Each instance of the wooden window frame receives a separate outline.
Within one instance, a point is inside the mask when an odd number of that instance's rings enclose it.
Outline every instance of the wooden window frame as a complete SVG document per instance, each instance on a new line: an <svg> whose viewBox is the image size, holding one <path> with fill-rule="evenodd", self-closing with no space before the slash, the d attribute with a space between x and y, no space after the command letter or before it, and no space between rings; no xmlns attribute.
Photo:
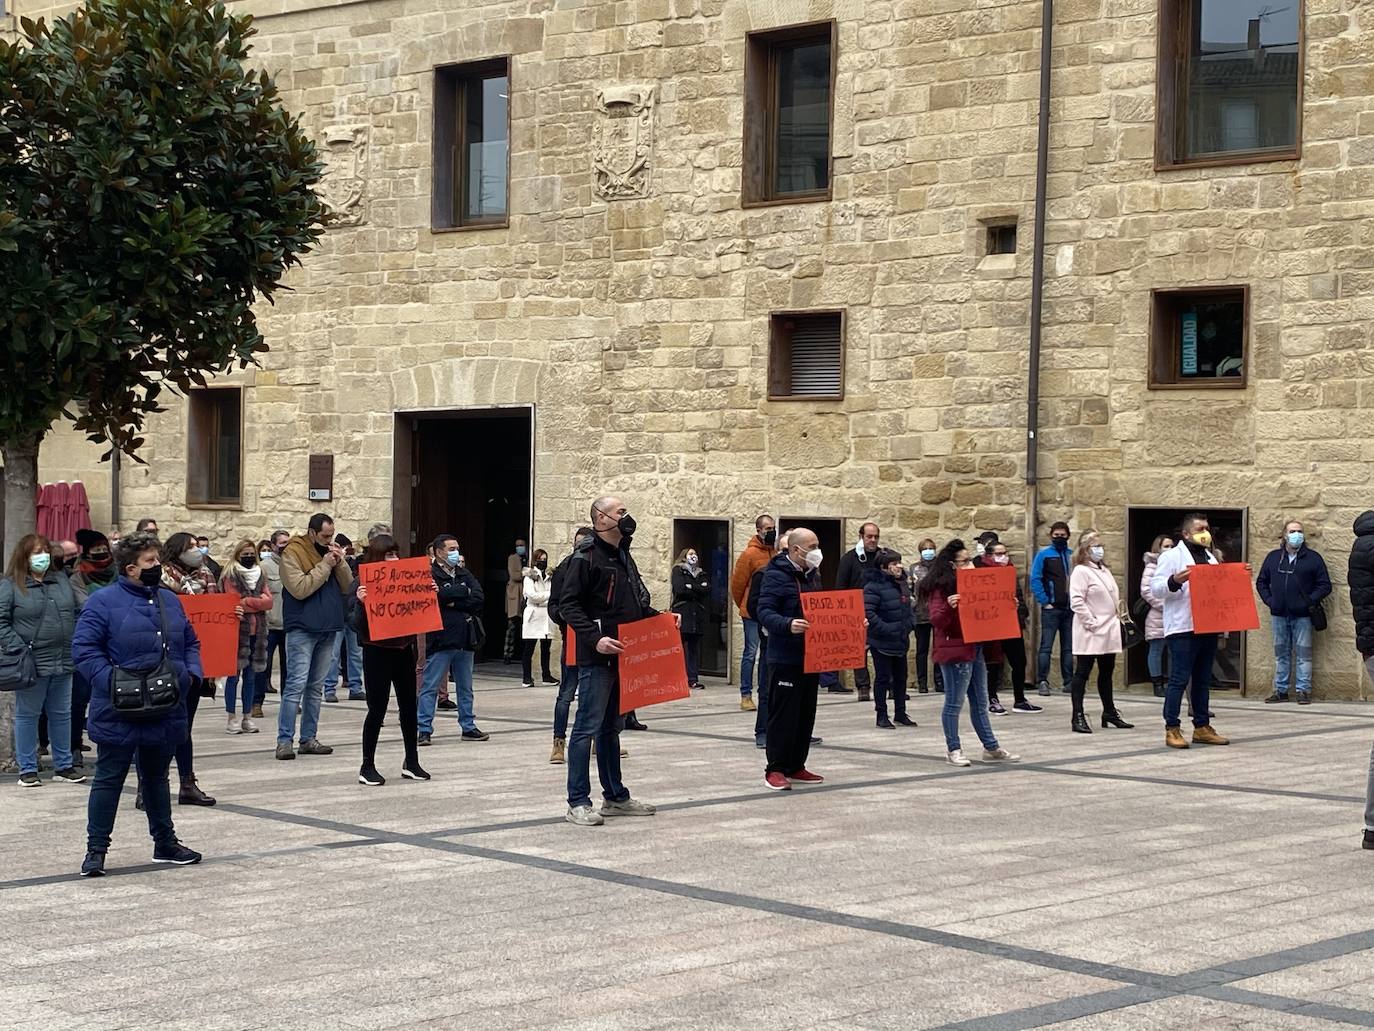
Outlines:
<svg viewBox="0 0 1374 1031"><path fill-rule="evenodd" d="M1248 387L1248 370L1251 363L1251 312L1249 285L1219 284L1214 285L1152 290L1150 300L1148 371L1148 390L1239 390ZM1177 371L1181 358L1181 336L1174 317L1174 302L1183 299L1239 300L1242 305L1242 339L1241 368L1239 377L1222 377L1182 379Z"/></svg>
<svg viewBox="0 0 1374 1031"><path fill-rule="evenodd" d="M783 402L824 402L843 401L845 396L846 370L847 313L845 309L825 309L781 311L769 313L768 400ZM784 320L814 317L837 316L839 320L839 387L837 393L821 395L799 395L781 392L783 385L790 391L792 353L790 336L784 340L782 334ZM785 353L786 361L779 360ZM784 368L786 372L786 381L784 382Z"/></svg>
<svg viewBox="0 0 1374 1031"><path fill-rule="evenodd" d="M187 393L187 453L186 508L202 510L242 510L244 489L244 433L246 409L244 388L236 386L215 386L195 389ZM211 488L217 478L220 405L212 404L209 412L197 414L198 397L209 401L211 393L237 393L239 418L237 430L239 442L238 473L238 498L214 497ZM203 423L209 413L213 424L208 426ZM198 467L204 471L198 475L192 471ZM196 490L203 482L206 486L203 491Z"/></svg>
<svg viewBox="0 0 1374 1031"><path fill-rule="evenodd" d="M993 220L985 224L985 240L984 244L985 256L1015 256L1019 250L1019 222L1015 220ZM1013 246L1010 251L993 249L999 234L1006 230L1011 230Z"/></svg>
<svg viewBox="0 0 1374 1031"><path fill-rule="evenodd" d="M741 206L745 208L779 206L788 204L826 202L833 198L834 178L834 122L838 45L837 23L832 19L761 31L747 33L745 44L744 130L741 193ZM774 191L777 155L776 140L778 97L777 52L780 45L823 41L830 46L830 77L827 118L827 184L825 189L777 196Z"/></svg>
<svg viewBox="0 0 1374 1031"><path fill-rule="evenodd" d="M1191 50L1191 29L1194 6L1202 0L1158 0L1156 136L1155 170L1219 167L1300 160L1302 147L1306 35L1305 0L1291 0L1298 7L1298 58L1295 109L1295 138L1293 147L1281 150L1239 151L1193 159L1185 158L1188 121L1187 112Z"/></svg>
<svg viewBox="0 0 1374 1031"><path fill-rule="evenodd" d="M436 233L508 228L510 223L513 83L511 55L507 55L479 60L435 66L433 73L433 101L431 231ZM466 94L472 82L504 74L508 83L506 111L507 153L505 176L506 211L503 216L464 221L462 213L466 181L463 158L466 142Z"/></svg>

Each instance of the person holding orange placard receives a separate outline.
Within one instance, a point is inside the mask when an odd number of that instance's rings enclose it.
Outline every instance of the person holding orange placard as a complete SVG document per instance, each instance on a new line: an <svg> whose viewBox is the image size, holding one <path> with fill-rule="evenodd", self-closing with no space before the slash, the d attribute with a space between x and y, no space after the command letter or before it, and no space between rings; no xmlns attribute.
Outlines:
<svg viewBox="0 0 1374 1031"><path fill-rule="evenodd" d="M221 578L223 592L238 595L239 621L237 667L240 672L226 679L224 693L227 718L226 732L230 734L250 734L260 732L251 717L257 683L256 674L265 670L267 662L267 615L273 607L273 598L260 566L258 548L247 538L239 541ZM234 708L236 692L241 699L240 713L236 715Z"/></svg>
<svg viewBox="0 0 1374 1031"><path fill-rule="evenodd" d="M161 557L162 584L174 593L190 595L218 593L219 587L214 576L205 565L205 556L190 533L180 532L171 535L163 546ZM214 806L216 800L200 789L195 775L192 730L201 695L214 697L214 680L206 678L186 698L186 736L176 750L175 759L180 781L178 805ZM135 806L142 807L142 781Z"/></svg>
<svg viewBox="0 0 1374 1031"><path fill-rule="evenodd" d="M1190 692L1194 728L1191 743L1226 746L1230 740L1216 732L1209 722L1209 692L1219 635L1214 633L1195 634L1189 579L1195 565L1219 563L1211 549L1212 539L1208 517L1200 512L1184 516L1179 543L1160 555L1151 586L1152 593L1163 600L1164 631L1170 654L1170 670L1164 705L1165 743L1169 748L1186 749L1191 745L1181 730L1180 712L1185 689Z"/></svg>
<svg viewBox="0 0 1374 1031"><path fill-rule="evenodd" d="M965 697L970 699L970 713L974 728L984 748L983 761L988 763L1015 762L1020 758L1000 746L989 720L985 667L981 645L964 643L959 609L960 597L957 588L957 569L973 569L972 557L962 541L956 539L947 543L934 560L930 571L920 584L920 591L926 602L934 629L934 659L941 667L945 696L941 719L947 747L947 761L955 767L969 767L972 761L962 753L958 727Z"/></svg>

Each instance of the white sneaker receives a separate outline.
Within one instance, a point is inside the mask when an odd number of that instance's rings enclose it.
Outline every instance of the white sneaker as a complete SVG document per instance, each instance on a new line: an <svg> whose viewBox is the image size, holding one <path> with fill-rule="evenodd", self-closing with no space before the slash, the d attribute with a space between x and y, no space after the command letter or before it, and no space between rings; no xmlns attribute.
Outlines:
<svg viewBox="0 0 1374 1031"><path fill-rule="evenodd" d="M982 757L983 761L988 763L1009 762L1019 762L1020 756L1012 753L1000 747L994 750L990 750L984 749Z"/></svg>
<svg viewBox="0 0 1374 1031"><path fill-rule="evenodd" d="M246 734L254 734L259 733L259 729L249 716L243 716L240 725L241 733Z"/></svg>
<svg viewBox="0 0 1374 1031"><path fill-rule="evenodd" d="M232 713L227 716L226 734L235 735L242 733L239 721L239 717Z"/></svg>
<svg viewBox="0 0 1374 1031"><path fill-rule="evenodd" d="M968 767L972 765L971 761L964 756L961 749L955 749L947 753L947 762L951 765L958 767Z"/></svg>
<svg viewBox="0 0 1374 1031"><path fill-rule="evenodd" d="M599 826L604 824L604 819L600 813L593 809L591 805L584 805L569 808L565 816L565 821L580 826Z"/></svg>

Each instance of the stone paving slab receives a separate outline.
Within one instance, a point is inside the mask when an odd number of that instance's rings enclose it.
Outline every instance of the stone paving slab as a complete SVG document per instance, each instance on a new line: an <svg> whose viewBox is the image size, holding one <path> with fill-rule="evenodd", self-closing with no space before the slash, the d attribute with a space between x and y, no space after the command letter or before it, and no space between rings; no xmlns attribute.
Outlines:
<svg viewBox="0 0 1374 1031"><path fill-rule="evenodd" d="M711 1028L1329 1028L1374 1025L1374 867L1357 843L1374 710L1330 703L1295 710L1218 696L1216 725L1236 741L1229 749L1164 750L1158 700L1136 696L1122 700L1136 730L1069 734L1067 697L1048 698L1044 715L995 717L999 738L1025 760L1019 767L954 769L944 763L936 695L912 699L916 730L878 731L869 705L822 695L812 767L828 776L823 788L780 794L765 790L751 722L726 686L644 713L650 732L624 734L626 780L635 795L660 804L659 816L579 830L562 822L566 769L547 764L553 691L479 677L478 716L491 741L461 742L452 714L442 714L434 746L420 752L433 782L402 782L400 737L391 717L378 752L385 788L355 784L362 703L325 706L321 732L335 755L273 761L274 698L259 736L228 736L212 703L197 718L197 771L215 809L173 808L179 835L208 856L197 869L152 868L145 823L126 798L103 882L74 878L84 848L84 788L52 783L34 791L0 783L0 910L25 943L0 970L0 1028L300 1028Z"/></svg>

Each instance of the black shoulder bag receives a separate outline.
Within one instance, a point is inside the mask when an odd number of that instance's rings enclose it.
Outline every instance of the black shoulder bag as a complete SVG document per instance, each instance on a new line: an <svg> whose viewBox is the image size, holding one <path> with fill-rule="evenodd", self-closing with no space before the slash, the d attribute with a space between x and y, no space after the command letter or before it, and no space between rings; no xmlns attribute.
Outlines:
<svg viewBox="0 0 1374 1031"><path fill-rule="evenodd" d="M136 671L115 667L112 678L112 704L118 718L131 722L150 722L159 719L181 704L177 670L170 659L168 634L160 587L157 592L157 602L162 635L162 650L159 664L152 671Z"/></svg>
<svg viewBox="0 0 1374 1031"><path fill-rule="evenodd" d="M0 691L14 691L25 690L35 685L37 679L36 664L32 652L45 618L50 598L44 590L44 604L32 641L24 642L24 648L12 651L0 651Z"/></svg>

